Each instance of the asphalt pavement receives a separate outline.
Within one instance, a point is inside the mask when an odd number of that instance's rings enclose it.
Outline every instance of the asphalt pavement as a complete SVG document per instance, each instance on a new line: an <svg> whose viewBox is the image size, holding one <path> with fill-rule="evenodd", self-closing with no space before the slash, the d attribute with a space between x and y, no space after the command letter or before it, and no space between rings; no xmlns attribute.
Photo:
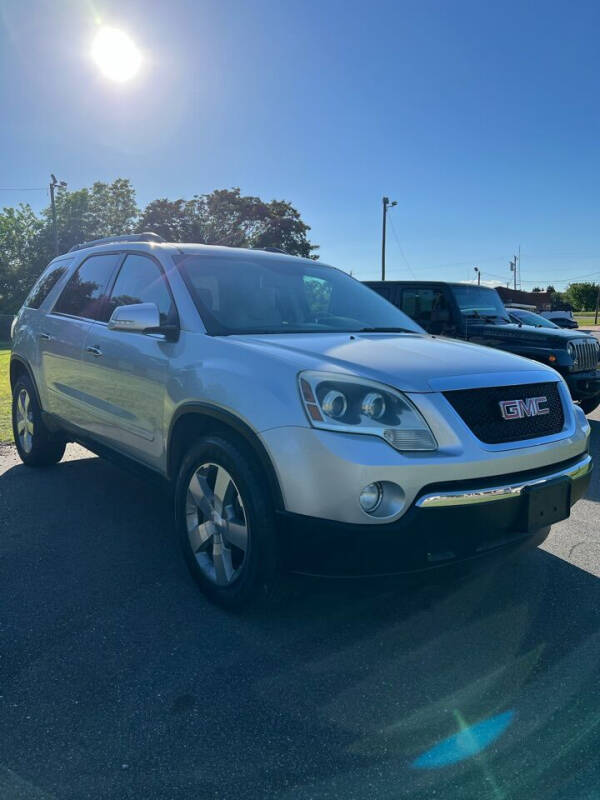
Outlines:
<svg viewBox="0 0 600 800"><path fill-rule="evenodd" d="M303 581L291 602L278 610L232 615L209 605L189 577L173 534L167 494L73 445L62 463L43 471L21 466L12 448L0 448L0 799L7 800L162 798L282 798L286 800L426 798L538 798L564 800L597 798L600 773L600 472L596 472L587 497L574 508L570 519L554 527L545 545L470 576L445 580L436 576L419 586ZM600 415L595 413L592 447L600 461Z"/></svg>

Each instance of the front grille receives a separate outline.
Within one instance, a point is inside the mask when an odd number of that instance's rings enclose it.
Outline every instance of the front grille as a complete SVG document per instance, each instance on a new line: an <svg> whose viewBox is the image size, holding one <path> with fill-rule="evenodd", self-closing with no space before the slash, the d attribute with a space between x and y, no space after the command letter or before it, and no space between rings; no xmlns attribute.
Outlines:
<svg viewBox="0 0 600 800"><path fill-rule="evenodd" d="M576 340L572 342L575 351L577 364L573 371L581 371L596 370L598 362L598 350L594 341Z"/></svg>
<svg viewBox="0 0 600 800"><path fill-rule="evenodd" d="M490 444L497 444L553 435L560 432L564 426L564 413L557 382L463 390L445 392L444 395L479 440ZM550 410L546 415L526 416L507 420L502 417L500 402L505 401L525 400L536 397L545 397L548 401L542 405Z"/></svg>

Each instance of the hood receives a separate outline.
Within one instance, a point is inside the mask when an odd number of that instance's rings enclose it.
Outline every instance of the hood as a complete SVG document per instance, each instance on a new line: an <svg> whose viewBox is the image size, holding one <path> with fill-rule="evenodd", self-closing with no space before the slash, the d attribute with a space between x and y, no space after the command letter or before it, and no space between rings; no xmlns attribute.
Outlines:
<svg viewBox="0 0 600 800"><path fill-rule="evenodd" d="M316 334L252 335L229 337L246 346L259 349L273 358L293 364L298 371L304 369L340 371L382 382L408 392L429 392L464 386L490 385L490 374L494 374L497 386L546 380L558 380L558 374L550 368L506 352L464 342L421 334L384 334L314 333Z"/></svg>
<svg viewBox="0 0 600 800"><path fill-rule="evenodd" d="M469 322L468 329L471 335L474 331L485 333L486 338L504 342L513 342L521 344L529 344L540 347L545 346L564 349L567 342L577 337L586 338L587 334L578 331L563 329L540 328L524 325L520 326L516 324L497 325L490 323Z"/></svg>

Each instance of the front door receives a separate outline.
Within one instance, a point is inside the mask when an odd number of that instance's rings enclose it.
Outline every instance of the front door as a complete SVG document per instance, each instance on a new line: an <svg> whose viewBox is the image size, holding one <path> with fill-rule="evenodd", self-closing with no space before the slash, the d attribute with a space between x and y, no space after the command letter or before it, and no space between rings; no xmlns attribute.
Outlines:
<svg viewBox="0 0 600 800"><path fill-rule="evenodd" d="M128 254L121 266L99 320L91 324L87 334L83 355L88 409L86 427L92 435L120 451L152 464L160 460L164 446L163 432L170 363L179 345L157 334L110 330L107 324L114 309L123 305L150 302L157 304L162 324L171 324L176 318L175 305L162 268L153 258L139 254Z"/></svg>

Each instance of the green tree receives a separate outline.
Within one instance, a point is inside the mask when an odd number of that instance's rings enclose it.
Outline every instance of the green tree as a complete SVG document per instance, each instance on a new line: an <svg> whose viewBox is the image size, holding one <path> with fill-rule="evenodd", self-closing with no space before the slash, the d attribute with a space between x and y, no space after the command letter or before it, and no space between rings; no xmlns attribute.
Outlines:
<svg viewBox="0 0 600 800"><path fill-rule="evenodd" d="M58 189L56 196L56 208L59 249L60 253L67 251L75 244L107 236L131 232L134 228L137 219L138 211L135 200L135 191L128 180L119 178L110 184L95 182L92 187L73 191ZM50 242L53 236L51 207L48 207L42 214L44 222L44 236Z"/></svg>
<svg viewBox="0 0 600 800"><path fill-rule="evenodd" d="M313 251L319 248L311 244L307 237L310 227L303 222L298 211L289 202L273 200L266 207L267 212L262 222L262 228L251 241L251 246L262 248L273 247L282 249L288 254L311 258L319 258Z"/></svg>
<svg viewBox="0 0 600 800"><path fill-rule="evenodd" d="M534 287L532 290L533 293L540 292L543 290L539 287Z"/></svg>
<svg viewBox="0 0 600 800"><path fill-rule="evenodd" d="M12 313L18 309L45 263L45 254L41 253L37 245L42 228L42 224L28 204L21 204L16 208L4 208L0 214L0 313Z"/></svg>
<svg viewBox="0 0 600 800"><path fill-rule="evenodd" d="M91 188L89 201L90 223L98 237L130 233L134 230L139 213L136 203L135 191L128 179L118 178L110 184L95 182Z"/></svg>
<svg viewBox="0 0 600 800"><path fill-rule="evenodd" d="M155 232L170 242L187 241L186 230L185 203L182 199L171 201L166 198L160 198L149 203L143 211L138 221L137 228L139 232Z"/></svg>
<svg viewBox="0 0 600 800"><path fill-rule="evenodd" d="M290 254L316 258L312 252L318 248L311 244L307 237L310 227L303 222L298 211L289 202L273 200L269 204L254 196L242 196L239 187L216 191L205 195L197 195L188 201L163 198L153 201L142 212L136 228L140 231L152 231L160 234L170 241L186 241L238 247L279 248Z"/></svg>
<svg viewBox="0 0 600 800"><path fill-rule="evenodd" d="M565 301L570 303L576 311L591 311L595 309L595 305L598 289L598 284L589 282L583 282L581 283L573 283L568 286L564 294Z"/></svg>
<svg viewBox="0 0 600 800"><path fill-rule="evenodd" d="M133 231L155 231L169 241L183 241L257 248L279 248L290 254L314 258L317 247L308 240L309 227L290 203L276 200L267 203L255 196L242 196L239 188L216 190L209 194L193 196L190 200L160 198L149 203L141 214L136 205L135 192L128 179L118 178L111 183L95 182L91 187L70 191L66 188L58 188L55 197L59 252L64 253L77 243ZM13 313L17 311L35 280L55 254L51 208L46 208L38 217L28 205L21 205L16 208L5 208L0 214L0 312Z"/></svg>

